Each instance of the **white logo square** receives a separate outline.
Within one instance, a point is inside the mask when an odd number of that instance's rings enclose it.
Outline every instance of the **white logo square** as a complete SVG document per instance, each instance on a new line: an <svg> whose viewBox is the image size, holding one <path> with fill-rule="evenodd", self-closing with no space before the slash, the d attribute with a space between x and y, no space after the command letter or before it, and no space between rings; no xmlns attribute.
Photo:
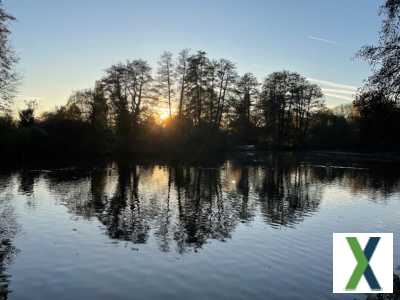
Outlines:
<svg viewBox="0 0 400 300"><path fill-rule="evenodd" d="M333 233L333 293L393 293L393 233Z"/></svg>

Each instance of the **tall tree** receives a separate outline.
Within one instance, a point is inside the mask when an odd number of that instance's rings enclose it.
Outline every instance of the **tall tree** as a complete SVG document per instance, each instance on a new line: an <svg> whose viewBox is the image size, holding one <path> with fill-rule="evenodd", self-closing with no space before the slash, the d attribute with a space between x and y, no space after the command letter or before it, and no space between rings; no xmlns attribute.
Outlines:
<svg viewBox="0 0 400 300"><path fill-rule="evenodd" d="M228 60L224 59L220 59L216 64L217 84L216 83L217 104L216 114L214 122L218 129L221 125L222 118L226 108L226 102L227 94L233 89L233 85L236 81L237 77L236 69L234 63Z"/></svg>
<svg viewBox="0 0 400 300"><path fill-rule="evenodd" d="M218 128L221 126L223 115L226 110L226 100L229 93L233 89L233 85L237 77L234 64L230 61L225 59L215 60L210 60L207 56L206 52L202 51L198 51L195 55L190 56L188 60L188 66L186 75L186 91L185 96L187 99L187 104L186 111L192 119L194 124L207 123Z"/></svg>
<svg viewBox="0 0 400 300"><path fill-rule="evenodd" d="M87 121L89 120L90 116L91 105L93 101L94 91L91 89L84 89L82 90L74 91L70 97L69 98L66 107L69 108L74 106L75 107L79 109L80 115L80 119Z"/></svg>
<svg viewBox="0 0 400 300"><path fill-rule="evenodd" d="M400 115L400 0L386 0L382 6L380 13L384 18L377 45L365 46L359 51L358 55L362 58L366 60L372 65L373 73L368 79L367 83L361 91L354 102L354 106L357 110L359 114L360 132L360 138L362 143L375 147L378 145L384 146L386 150L389 145L399 145L397 136L400 129L398 120Z"/></svg>
<svg viewBox="0 0 400 300"><path fill-rule="evenodd" d="M303 76L298 76L296 81L292 92L293 100L293 115L292 113L293 121L292 123L293 127L293 137L295 145L300 146L304 145L310 126L311 114L315 111L317 111L324 107L324 103L322 99L323 95L320 87L314 84L310 84Z"/></svg>
<svg viewBox="0 0 400 300"><path fill-rule="evenodd" d="M117 126L125 135L132 128L136 128L140 120L141 115L140 115L144 108L145 100L150 100L150 84L152 80L151 73L151 69L146 61L142 60L135 60L131 61L128 61L124 64L120 63L112 66L106 70L106 75L102 80L102 84L107 97L108 97L115 113Z"/></svg>
<svg viewBox="0 0 400 300"><path fill-rule="evenodd" d="M109 110L107 100L105 96L103 87L100 82L97 82L93 91L92 100L90 104L90 111L89 118L91 123L95 128L102 129L106 128L108 124L108 112Z"/></svg>
<svg viewBox="0 0 400 300"><path fill-rule="evenodd" d="M285 71L273 73L266 78L262 87L261 97L260 105L264 115L266 127L272 138L272 141L275 146L290 146L303 144L309 128L309 122L313 111L323 107L322 94L321 89L317 86L309 83L306 78L296 73Z"/></svg>
<svg viewBox="0 0 400 300"><path fill-rule="evenodd" d="M253 112L253 108L257 98L259 94L258 87L259 85L256 77L251 73L246 73L238 79L234 88L234 92L230 98L230 128L239 135L242 141L251 142L249 139L254 138L249 130L254 127L256 118L258 114Z"/></svg>
<svg viewBox="0 0 400 300"><path fill-rule="evenodd" d="M359 52L358 55L371 63L374 71L373 75L369 78L367 88L377 89L386 95L387 100L391 98L400 103L400 0L386 0L386 2L382 5L380 14L385 17L380 34L379 41L377 45L364 46Z"/></svg>
<svg viewBox="0 0 400 300"><path fill-rule="evenodd" d="M117 64L112 66L106 70L106 74L102 81L106 95L109 99L113 115L113 119L116 127L117 134L121 136L127 135L130 131L131 127L128 98L128 94L127 91L128 87L127 72L126 65L121 64Z"/></svg>
<svg viewBox="0 0 400 300"><path fill-rule="evenodd" d="M175 89L174 88L175 76L173 60L173 56L171 52L165 51L161 56L158 63L157 78L157 86L158 90L162 97L166 98L168 103L169 113L169 117L173 116L172 115L171 104Z"/></svg>
<svg viewBox="0 0 400 300"><path fill-rule="evenodd" d="M0 1L0 111L7 110L14 97L16 85L18 80L17 74L15 70L15 65L18 60L15 53L10 45L9 38L11 32L8 25L9 21L14 21L15 19L12 15L8 14L4 8L1 0Z"/></svg>
<svg viewBox="0 0 400 300"><path fill-rule="evenodd" d="M190 51L187 49L183 49L178 55L177 63L176 68L176 74L178 79L178 83L179 87L178 86L179 94L178 116L181 120L182 117L184 105L184 99L186 91L187 81L188 63L189 55Z"/></svg>
<svg viewBox="0 0 400 300"><path fill-rule="evenodd" d="M126 90L130 99L131 105L131 110L133 121L133 125L137 126L144 104L144 100L150 100L150 84L153 80L151 74L151 68L145 60L138 60L128 61L127 66L126 78L127 80Z"/></svg>
<svg viewBox="0 0 400 300"><path fill-rule="evenodd" d="M188 59L187 80L187 86L186 95L188 99L187 108L186 107L187 114L191 116L193 123L197 125L201 123L203 117L204 111L203 111L206 93L208 90L207 86L208 82L208 77L210 69L210 60L206 57L206 52L202 51L198 51L195 55L193 55Z"/></svg>
<svg viewBox="0 0 400 300"><path fill-rule="evenodd" d="M238 97L238 103L240 114L242 115L241 118L247 122L248 127L251 122L251 110L254 105L254 99L258 94L258 88L259 84L254 74L250 73L246 73L242 76L241 76L237 83L236 93Z"/></svg>
<svg viewBox="0 0 400 300"><path fill-rule="evenodd" d="M107 100L105 94L103 85L101 81L96 81L94 89L86 89L74 92L70 97L68 101L67 106L68 107L74 106L78 108L81 115L81 119L89 122L95 127L99 129L107 127L109 109Z"/></svg>
<svg viewBox="0 0 400 300"><path fill-rule="evenodd" d="M288 116L288 108L289 106L287 96L287 86L289 86L289 81L290 73L286 71L281 72L274 72L267 77L264 82L262 88L260 103L263 113L268 134L272 139L273 144L281 147L283 138L286 136L286 125L290 123L287 122Z"/></svg>

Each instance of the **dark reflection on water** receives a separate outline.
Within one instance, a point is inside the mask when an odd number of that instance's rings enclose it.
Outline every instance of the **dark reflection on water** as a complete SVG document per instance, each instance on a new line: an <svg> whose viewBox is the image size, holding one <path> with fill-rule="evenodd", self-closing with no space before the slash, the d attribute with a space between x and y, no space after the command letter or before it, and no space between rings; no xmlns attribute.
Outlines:
<svg viewBox="0 0 400 300"><path fill-rule="evenodd" d="M166 298L179 299L193 298L262 299L330 299L337 297L331 294L330 248L331 234L335 231L385 231L396 232L400 227L398 220L400 209L399 198L400 186L400 171L394 166L355 162L348 163L288 155L268 155L250 163L230 160L218 166L211 167L126 163L114 163L88 168L25 170L0 175L0 241L7 240L0 252L0 300L8 299L10 285L18 300L30 296L33 289L38 292L33 299L42 299L60 296L60 300L85 295L86 299ZM17 222L23 224L27 236L17 238ZM19 241L18 247L21 251L10 268L11 258L16 254L14 240ZM123 252L124 246L135 251Z"/></svg>
<svg viewBox="0 0 400 300"><path fill-rule="evenodd" d="M271 156L261 164L250 165L232 161L216 167L162 166L156 165L114 164L87 171L72 169L53 171L45 174L50 190L63 198L63 202L73 214L87 218L96 217L106 227L106 231L110 238L141 244L146 243L151 235L158 239L160 250L165 251L176 249L180 254L190 249L198 250L211 239L223 241L230 238L236 226L240 223L250 223L259 212L265 222L274 228L293 227L318 211L324 188L332 184L348 188L353 193L367 193L371 201L382 201L399 188L399 174L386 169L378 168L369 169L358 167L314 164L308 161L300 161L290 156ZM20 189L29 194L33 191L33 184L39 173L30 172L20 174Z"/></svg>
<svg viewBox="0 0 400 300"><path fill-rule="evenodd" d="M0 192L3 196L0 197L0 300L4 300L8 299L8 295L10 291L9 286L10 276L7 271L7 267L10 263L15 255L16 251L15 247L13 245L13 238L15 237L17 230L16 215L15 217L14 209L10 203L11 194L7 193L7 188L10 184L11 175L7 173L5 174L0 174ZM3 195L4 191L6 193Z"/></svg>
<svg viewBox="0 0 400 300"><path fill-rule="evenodd" d="M170 251L172 247L183 253L189 248L200 249L210 238L223 241L230 237L238 223L250 223L259 208L266 222L273 226L293 226L317 211L321 197L321 185L313 185L313 174L309 169L298 166L265 168L261 167L244 167L230 163L222 167L216 168L186 167L169 167L128 165L117 165L112 168L95 170L78 178L71 179L68 173L48 174L49 185L51 190L64 196L63 202L74 214L88 218L95 216L106 226L108 235L112 238L146 244L150 234L154 234L162 251ZM107 195L107 178L115 172L115 188ZM160 180L164 182L159 193L154 185L161 184ZM249 197L251 184L254 188L253 195ZM61 178L65 175L66 182ZM90 187L86 184L90 181Z"/></svg>

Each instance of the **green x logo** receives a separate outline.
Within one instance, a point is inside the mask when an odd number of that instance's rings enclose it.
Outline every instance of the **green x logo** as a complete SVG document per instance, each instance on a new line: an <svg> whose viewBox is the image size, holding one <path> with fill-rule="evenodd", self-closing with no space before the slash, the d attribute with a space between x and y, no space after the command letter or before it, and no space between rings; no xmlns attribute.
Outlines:
<svg viewBox="0 0 400 300"><path fill-rule="evenodd" d="M350 247L357 262L357 265L354 270L346 286L346 290L356 290L357 286L363 275L364 276L372 290L382 290L369 264L369 262L373 254L380 239L380 237L370 237L364 251L363 251L356 237L346 237L347 241Z"/></svg>

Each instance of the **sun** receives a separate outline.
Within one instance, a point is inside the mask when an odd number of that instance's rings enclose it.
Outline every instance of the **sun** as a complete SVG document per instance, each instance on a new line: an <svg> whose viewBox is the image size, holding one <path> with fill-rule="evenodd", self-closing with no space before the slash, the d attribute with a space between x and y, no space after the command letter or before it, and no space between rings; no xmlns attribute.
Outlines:
<svg viewBox="0 0 400 300"><path fill-rule="evenodd" d="M170 117L169 110L170 109L158 108L154 113L153 115L156 122L157 123L160 125L165 126L168 122Z"/></svg>
<svg viewBox="0 0 400 300"><path fill-rule="evenodd" d="M169 117L169 112L166 110L159 110L158 113L158 117L161 122L162 122L168 119Z"/></svg>

